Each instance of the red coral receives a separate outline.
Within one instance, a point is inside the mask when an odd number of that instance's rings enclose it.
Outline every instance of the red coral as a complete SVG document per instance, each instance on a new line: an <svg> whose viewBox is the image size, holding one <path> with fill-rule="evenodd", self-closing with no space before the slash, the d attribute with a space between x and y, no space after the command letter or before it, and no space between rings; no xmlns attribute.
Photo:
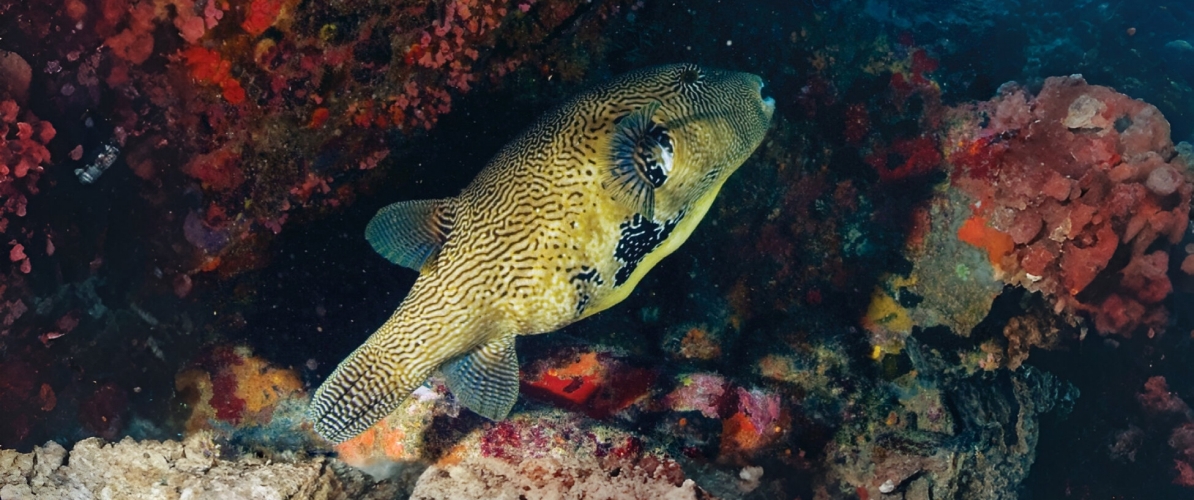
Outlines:
<svg viewBox="0 0 1194 500"><path fill-rule="evenodd" d="M245 99L246 95L238 80L231 76L232 63L222 58L218 52L198 46L186 49L181 55L192 77L201 82L220 86L225 100L231 104L241 104Z"/></svg>
<svg viewBox="0 0 1194 500"><path fill-rule="evenodd" d="M597 361L595 353L588 353L575 362L557 369L549 369L542 372L539 376L526 379L523 383L531 389L531 393L536 393L545 398L575 404L582 404L587 401L598 388L599 377L602 373L601 367Z"/></svg>
<svg viewBox="0 0 1194 500"><path fill-rule="evenodd" d="M924 49L917 48L911 50L906 61L906 69L893 72L889 82L893 102L902 112L909 98L915 95L920 96L925 106L925 110L921 118L929 127L936 127L939 116L939 112L942 108L940 100L940 86L926 75L937 69L937 61L931 58Z"/></svg>
<svg viewBox="0 0 1194 500"><path fill-rule="evenodd" d="M234 374L228 371L219 371L212 379L212 396L208 402L212 408L216 410L216 418L234 424L238 424L244 412L246 405L245 401L236 395L236 391L238 383Z"/></svg>
<svg viewBox="0 0 1194 500"><path fill-rule="evenodd" d="M233 347L221 345L211 348L197 359L197 364L211 374L212 386L212 395L208 403L216 412L216 418L234 424L238 424L246 408L246 402L237 396L238 381L234 372L229 367L244 364L244 358L235 352Z"/></svg>
<svg viewBox="0 0 1194 500"><path fill-rule="evenodd" d="M32 429L33 424L32 419L35 415L31 412L29 407L33 399L34 390L38 382L38 373L35 368L24 362L17 360L11 360L0 364L0 407L4 408L8 419L4 425L0 425L0 443L9 448L24 439Z"/></svg>
<svg viewBox="0 0 1194 500"><path fill-rule="evenodd" d="M258 36L275 23L285 4L285 0L252 0L247 10L244 21L242 22L241 26L245 31L254 36Z"/></svg>
<svg viewBox="0 0 1194 500"><path fill-rule="evenodd" d="M514 423L509 421L503 421L496 424L481 436L481 452L484 456L502 459L511 460L519 456L517 452L522 445L521 433Z"/></svg>
<svg viewBox="0 0 1194 500"><path fill-rule="evenodd" d="M749 390L739 387L736 392L738 403L738 410L722 422L721 449L720 453L725 457L730 458L746 456L762 449L775 442L788 425L788 417L783 410L779 395L761 390Z"/></svg>
<svg viewBox="0 0 1194 500"><path fill-rule="evenodd" d="M931 73L936 71L938 67L938 61L929 56L927 52L923 49L918 49L912 52L911 63L911 72L914 78L924 79L927 73Z"/></svg>
<svg viewBox="0 0 1194 500"><path fill-rule="evenodd" d="M937 142L933 137L924 135L911 139L897 139L892 146L892 150L903 158L903 162L897 167L893 169L885 168L887 166L885 160L882 167L876 166L881 179L885 181L892 181L921 176L933 171L940 166L942 159Z"/></svg>
<svg viewBox="0 0 1194 500"><path fill-rule="evenodd" d="M632 367L608 354L591 352L569 353L556 359L549 358L540 362L538 367L523 377L522 386L527 395L552 402L563 407L579 410L595 418L605 418L633 404L647 394L657 375L653 370Z"/></svg>
<svg viewBox="0 0 1194 500"><path fill-rule="evenodd" d="M226 147L207 154L196 156L183 167L183 172L192 177L202 182L205 188L217 191L225 191L237 188L245 182L245 176L239 166L240 154L235 148Z"/></svg>
<svg viewBox="0 0 1194 500"><path fill-rule="evenodd" d="M1190 409L1183 400L1170 390L1164 376L1153 376L1148 379L1144 386L1144 391L1137 395L1138 401L1145 410L1150 413L1163 415L1167 414L1184 416L1188 418L1192 416Z"/></svg>
<svg viewBox="0 0 1194 500"><path fill-rule="evenodd" d="M988 225L988 221L984 217L975 215L964 222L957 232L957 236L960 241L985 250L992 265L997 268L1001 267L1003 258L1014 249L1015 244L1011 236Z"/></svg>
<svg viewBox="0 0 1194 500"><path fill-rule="evenodd" d="M307 125L307 128L314 129L322 127L329 117L331 115L327 107L318 107L312 113L311 118Z"/></svg>

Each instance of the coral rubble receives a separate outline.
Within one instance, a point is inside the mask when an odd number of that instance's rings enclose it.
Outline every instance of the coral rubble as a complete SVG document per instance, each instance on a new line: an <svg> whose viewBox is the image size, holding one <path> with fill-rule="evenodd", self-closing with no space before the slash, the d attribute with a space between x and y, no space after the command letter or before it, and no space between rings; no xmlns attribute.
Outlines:
<svg viewBox="0 0 1194 500"><path fill-rule="evenodd" d="M222 459L220 447L208 433L197 433L182 441L151 441L135 442L129 438L116 443L106 443L96 438L80 441L69 451L52 441L28 453L0 450L0 496L6 499L69 498L183 499L188 498L391 498L401 490L378 488L366 479L334 466L333 462L323 458L292 458L288 460L268 460L252 457L231 461Z"/></svg>

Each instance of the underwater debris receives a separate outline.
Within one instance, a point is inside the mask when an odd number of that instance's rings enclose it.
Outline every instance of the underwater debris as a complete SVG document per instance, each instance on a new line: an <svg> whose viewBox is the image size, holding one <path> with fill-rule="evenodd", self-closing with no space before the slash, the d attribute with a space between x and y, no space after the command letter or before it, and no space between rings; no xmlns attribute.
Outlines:
<svg viewBox="0 0 1194 500"><path fill-rule="evenodd" d="M74 172L82 184L93 184L109 168L114 164L119 157L120 151L118 145L114 142L110 142L102 145L100 150L94 160L83 168L77 169Z"/></svg>

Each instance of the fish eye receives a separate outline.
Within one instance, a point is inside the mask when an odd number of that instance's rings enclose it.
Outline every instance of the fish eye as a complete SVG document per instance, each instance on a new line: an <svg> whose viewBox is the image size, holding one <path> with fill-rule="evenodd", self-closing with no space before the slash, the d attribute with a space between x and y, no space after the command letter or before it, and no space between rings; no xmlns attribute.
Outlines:
<svg viewBox="0 0 1194 500"><path fill-rule="evenodd" d="M686 85L696 83L701 77L700 73L697 69L693 68L686 68L679 74L679 79L682 83Z"/></svg>

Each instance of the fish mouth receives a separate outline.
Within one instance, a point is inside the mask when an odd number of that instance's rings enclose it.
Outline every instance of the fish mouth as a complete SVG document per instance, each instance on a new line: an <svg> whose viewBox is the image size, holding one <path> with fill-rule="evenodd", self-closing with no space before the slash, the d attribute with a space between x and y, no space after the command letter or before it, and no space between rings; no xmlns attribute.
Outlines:
<svg viewBox="0 0 1194 500"><path fill-rule="evenodd" d="M765 83L761 77L756 76L758 85L758 90L762 105L767 116L770 117L774 113L775 107L775 101L773 97L765 95L763 91L766 86Z"/></svg>

